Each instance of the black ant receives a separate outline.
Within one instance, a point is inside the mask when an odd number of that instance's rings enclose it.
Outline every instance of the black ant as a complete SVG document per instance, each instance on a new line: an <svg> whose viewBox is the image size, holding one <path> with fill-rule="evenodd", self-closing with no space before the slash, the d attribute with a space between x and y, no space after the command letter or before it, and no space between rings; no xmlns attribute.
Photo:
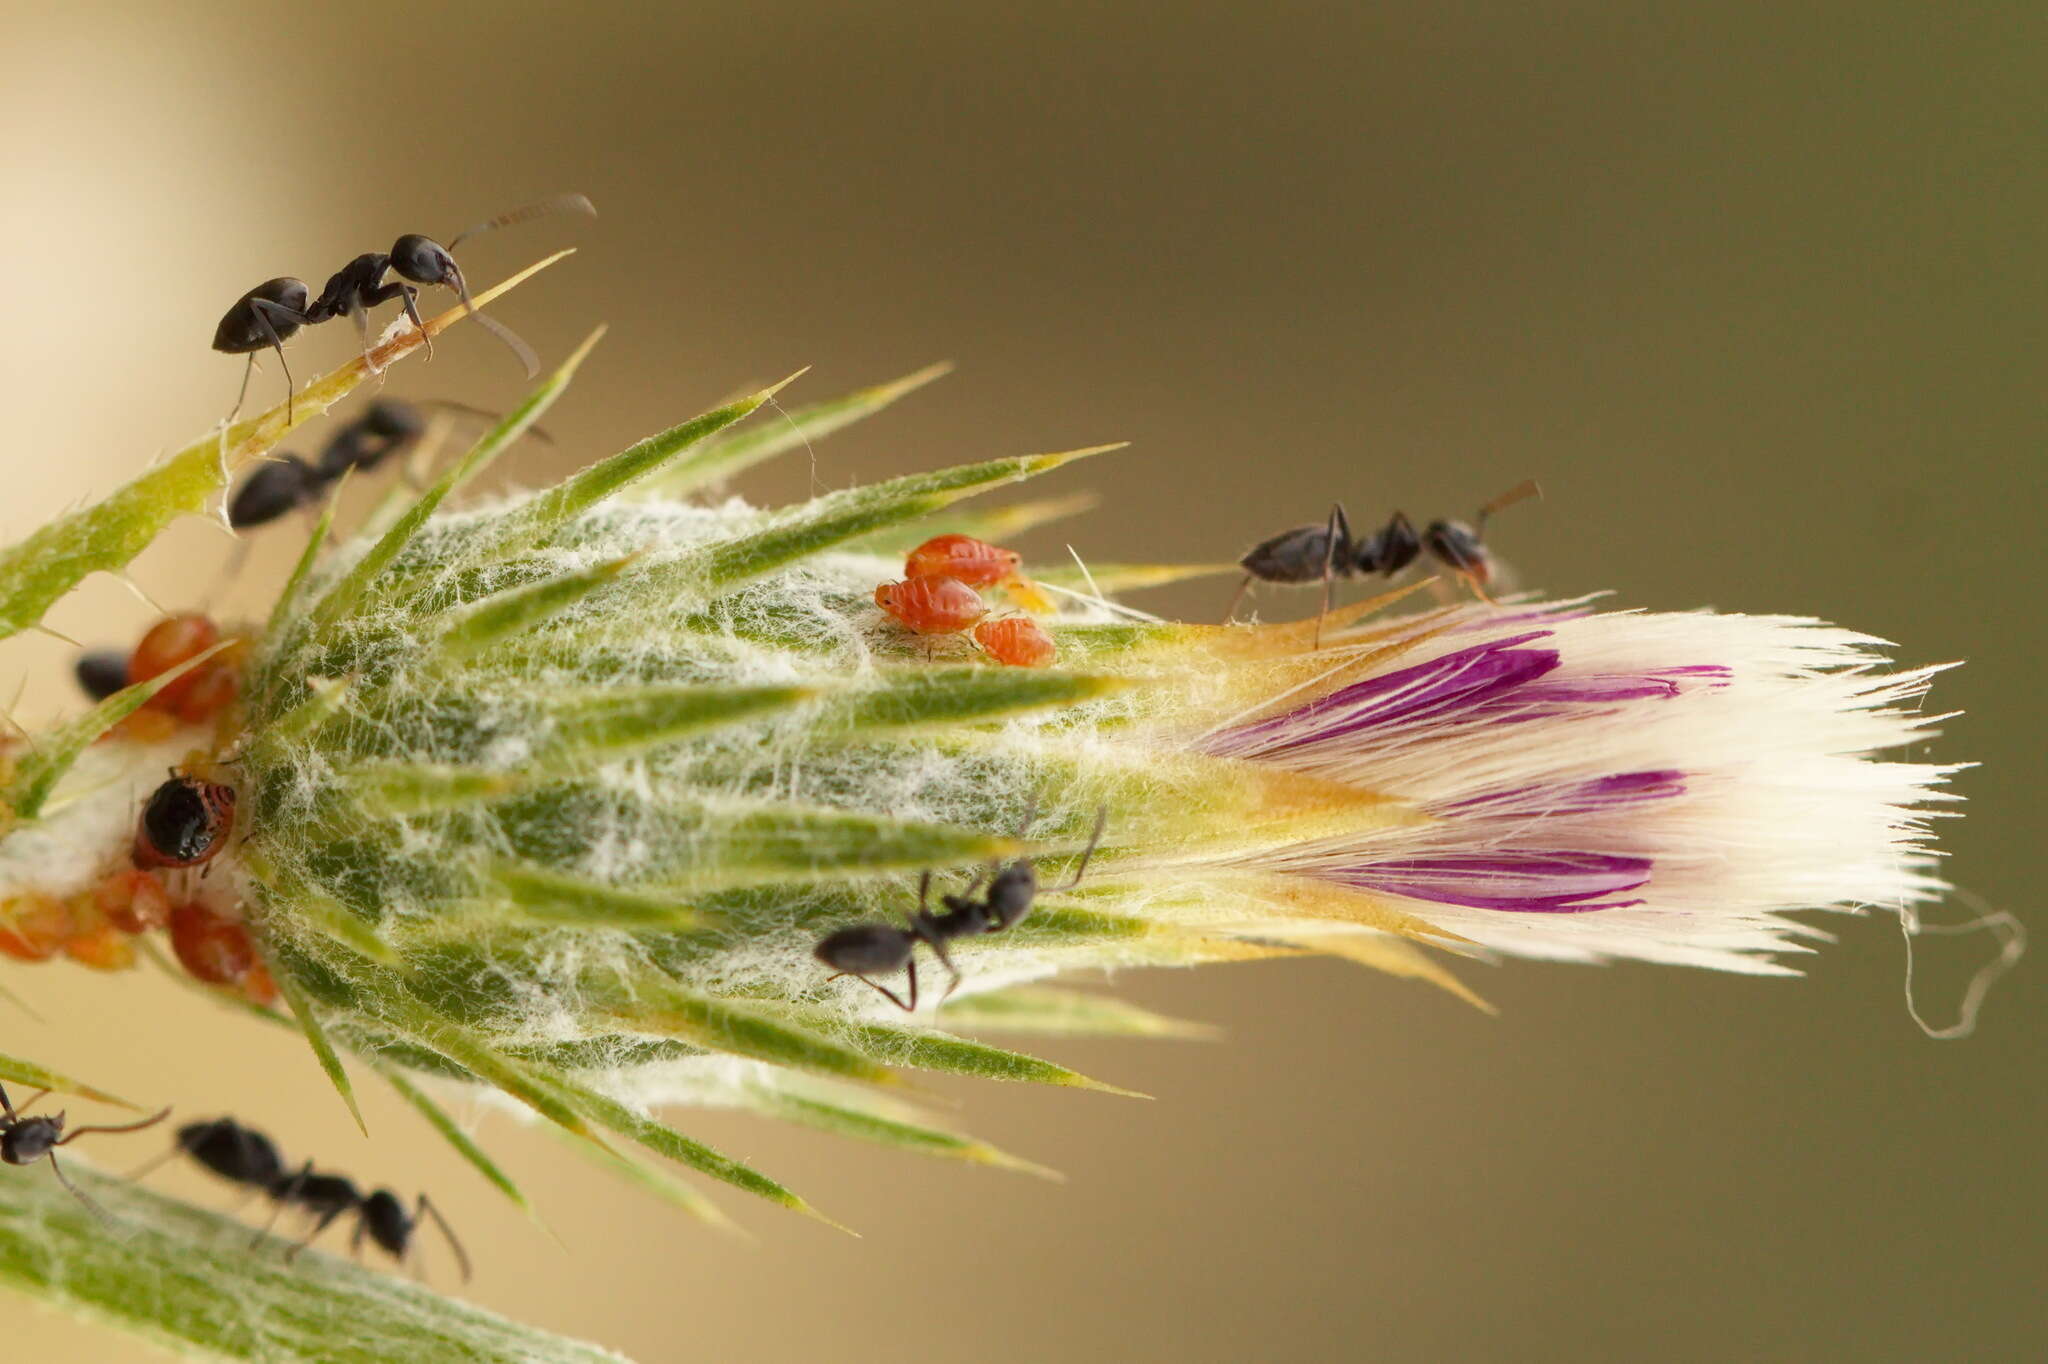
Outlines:
<svg viewBox="0 0 2048 1364"><path fill-rule="evenodd" d="M232 828L237 795L232 787L198 780L173 769L169 778L152 793L138 818L132 857L137 868L165 867L184 868L208 862L224 848Z"/></svg>
<svg viewBox="0 0 2048 1364"><path fill-rule="evenodd" d="M250 355L234 411L239 413L254 364L254 354L267 347L276 351L288 385L288 421L295 420L295 385L284 357L283 343L299 329L346 315L355 322L366 357L370 351L367 310L397 297L409 318L424 337L424 325L416 305L418 286L446 286L455 292L469 313L515 352L530 379L539 372L537 356L514 332L476 309L465 279L451 251L473 235L563 210L596 216L593 205L578 193L530 203L465 230L444 246L420 233L399 236L388 252L363 253L332 275L316 297L302 280L286 276L269 280L244 294L220 320L212 346L219 352ZM387 282L388 273L400 277Z"/></svg>
<svg viewBox="0 0 2048 1364"><path fill-rule="evenodd" d="M1040 888L1032 859L1020 859L1005 866L993 865L977 874L964 893L941 895L942 912L928 909L931 872L921 876L919 906L904 929L881 921L852 925L830 933L814 948L815 957L835 970L829 981L849 974L871 986L904 1011L915 1012L918 998L918 978L913 948L920 942L930 947L952 978L941 1002L950 997L963 978L944 946L950 940L1003 931L1024 919L1039 892L1063 893L1079 882L1102 837L1107 808L1099 809L1093 832L1072 875L1060 885ZM906 970L908 1002L870 977L900 969ZM986 895L978 900L973 897L984 876L990 877Z"/></svg>
<svg viewBox="0 0 2048 1364"><path fill-rule="evenodd" d="M423 1192L409 1209L395 1192L383 1188L364 1195L348 1177L315 1171L309 1159L296 1173L287 1174L280 1151L268 1137L225 1116L209 1121L188 1124L178 1130L175 1149L191 1156L213 1174L270 1197L277 1206L272 1222L290 1205L316 1217L311 1231L285 1253L290 1261L339 1217L353 1212L358 1220L351 1241L351 1252L358 1251L365 1236L404 1266L422 1215L434 1219L457 1257L464 1282L471 1278L472 1264L451 1226Z"/></svg>
<svg viewBox="0 0 2048 1364"><path fill-rule="evenodd" d="M393 399L380 399L370 404L361 416L337 429L315 462L290 453L279 454L253 471L234 492L227 506L228 525L237 530L266 524L319 499L335 481L354 470L367 472L416 442L425 430L425 421L412 405Z"/></svg>
<svg viewBox="0 0 2048 1364"><path fill-rule="evenodd" d="M1354 536L1341 503L1334 504L1327 524L1296 527L1258 544L1239 561L1247 573L1231 603L1225 620L1234 618L1237 607L1252 583L1303 584L1320 581L1324 590L1318 618L1317 645L1322 617L1328 612L1333 579L1379 575L1391 578L1409 566L1425 550L1469 584L1483 599L1495 566L1481 539L1487 521L1496 511L1542 492L1534 479L1522 483L1478 509L1473 526L1441 518L1419 533L1404 513L1396 511L1382 528L1366 536Z"/></svg>
<svg viewBox="0 0 2048 1364"><path fill-rule="evenodd" d="M11 1165L24 1166L47 1156L52 1170L62 1186L102 1221L111 1221L110 1216L64 1176L54 1149L88 1133L115 1133L130 1132L151 1126L165 1119L171 1110L167 1107L150 1117L131 1124L86 1126L64 1133L65 1114L62 1110L53 1116L22 1117L22 1113L51 1091L43 1090L32 1096L17 1110L8 1098L4 1086L0 1086L0 1154L0 1159Z"/></svg>
<svg viewBox="0 0 2048 1364"><path fill-rule="evenodd" d="M372 402L359 417L339 427L313 462L292 453L278 453L247 476L228 501L227 519L231 528L239 530L266 524L319 500L335 482L350 472L368 473L417 443L427 430L426 420L414 405L386 397ZM493 421L499 414L447 400L434 400L427 405ZM528 433L551 444L548 434L536 428Z"/></svg>

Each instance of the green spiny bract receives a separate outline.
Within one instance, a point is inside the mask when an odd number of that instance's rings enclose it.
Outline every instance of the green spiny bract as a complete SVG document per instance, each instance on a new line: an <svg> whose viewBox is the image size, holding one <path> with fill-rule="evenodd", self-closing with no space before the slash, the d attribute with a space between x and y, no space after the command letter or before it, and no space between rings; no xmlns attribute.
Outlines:
<svg viewBox="0 0 2048 1364"><path fill-rule="evenodd" d="M1070 666L1041 670L991 666L962 639L918 640L875 610L871 593L901 562L863 548L921 525L967 495L1012 484L1095 450L991 461L830 494L780 512L676 498L768 443L715 435L765 401L762 393L655 436L549 490L458 513L428 514L546 406L531 402L380 535L365 536L290 584L250 664L233 756L243 794L245 903L275 976L339 1083L335 1044L390 1064L491 1083L580 1134L607 1128L744 1188L796 1206L781 1186L638 1116L656 1101L727 1103L968 1159L999 1159L990 1148L920 1125L905 1108L848 1084L886 1085L900 1066L1063 1084L1093 1083L1056 1064L951 1034L895 1012L857 980L832 981L811 950L829 930L865 920L901 922L926 871L954 890L987 864L1030 855L1050 880L1072 863L1102 810L1109 822L1089 880L1000 936L955 945L964 979L954 1017L972 1021L974 997L1067 968L1216 959L1301 949L1212 931L1209 922L1260 916L1191 867L1207 833L1218 854L1303 835L1302 818L1266 777L1233 794L1219 779L1232 764L1141 741L1149 720L1188 689L1156 678L1158 649L1185 646L1184 628L1121 622L1100 603L1070 607L1058 628ZM1167 1031L1159 1019L1078 996L1023 991L993 1001L994 1023ZM1178 839L1181 871L1119 876L1120 857ZM1317 791L1316 813L1359 803Z"/></svg>

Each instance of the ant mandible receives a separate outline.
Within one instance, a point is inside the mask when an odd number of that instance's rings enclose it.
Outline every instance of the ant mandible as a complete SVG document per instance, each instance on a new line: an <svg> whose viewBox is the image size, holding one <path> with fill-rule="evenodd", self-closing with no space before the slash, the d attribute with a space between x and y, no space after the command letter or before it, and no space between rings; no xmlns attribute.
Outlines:
<svg viewBox="0 0 2048 1364"><path fill-rule="evenodd" d="M514 352L531 378L538 373L538 361L530 347L506 327L477 310L452 250L471 236L554 212L575 212L596 216L588 198L572 193L530 203L464 230L445 246L422 234L408 233L397 238L388 252L363 253L332 275L316 297L300 279L282 276L265 282L240 297L219 322L212 346L219 352L250 356L232 416L240 411L258 350L275 349L288 382L288 421L295 420L295 385L284 357L283 343L300 329L347 314L355 323L365 356L370 352L367 310L397 297L432 351L416 302L419 286L445 286L455 291L467 311ZM387 273L400 277L387 282Z"/></svg>
<svg viewBox="0 0 2048 1364"><path fill-rule="evenodd" d="M1479 508L1473 526L1446 519L1435 520L1420 534L1404 513L1396 511L1382 528L1368 535L1354 536L1342 504L1334 504L1327 524L1296 527L1258 544L1239 561L1247 573L1232 599L1225 621L1232 619L1242 599L1254 581L1279 584L1322 583L1323 597L1317 619L1316 644L1319 648L1322 619L1328 614L1333 579L1379 575L1390 578L1409 566L1425 550L1472 586L1483 599L1495 567L1481 537L1491 514L1532 496L1541 497L1541 487L1531 478Z"/></svg>
<svg viewBox="0 0 2048 1364"><path fill-rule="evenodd" d="M25 1111L51 1091L38 1091L17 1110L8 1098L4 1086L0 1088L0 1160L22 1167L46 1156L58 1181L90 1211L105 1223L113 1219L65 1176L55 1154L55 1148L90 1133L119 1133L136 1131L163 1121L172 1111L167 1107L150 1117L131 1124L83 1126L65 1133L65 1114L62 1110L53 1116L23 1117Z"/></svg>
<svg viewBox="0 0 2048 1364"><path fill-rule="evenodd" d="M930 948L951 977L941 1003L954 992L962 978L944 945L954 939L1004 931L1022 920L1031 910L1038 892L1061 893L1079 882L1100 841L1107 820L1105 807L1099 809L1091 836L1072 875L1058 886L1040 887L1033 860L1025 858L1000 867L996 863L978 874L962 894L941 894L942 911L929 910L930 870L921 875L919 908L909 916L907 929L879 922L851 925L829 934L814 948L815 957L835 970L828 980L849 974L869 985L906 1013L916 1010L919 990L914 948L921 942ZM900 969L907 971L907 1001L870 977ZM985 875L990 877L986 894L980 899L973 898Z"/></svg>

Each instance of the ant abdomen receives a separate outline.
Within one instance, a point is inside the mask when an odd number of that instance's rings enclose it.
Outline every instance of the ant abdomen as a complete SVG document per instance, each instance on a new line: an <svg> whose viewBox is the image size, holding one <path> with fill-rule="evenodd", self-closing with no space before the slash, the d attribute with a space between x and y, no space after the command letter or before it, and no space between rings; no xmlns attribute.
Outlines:
<svg viewBox="0 0 2048 1364"><path fill-rule="evenodd" d="M834 931L819 942L813 952L820 961L839 972L863 976L900 970L909 962L912 953L913 939L902 930L879 922L853 925Z"/></svg>

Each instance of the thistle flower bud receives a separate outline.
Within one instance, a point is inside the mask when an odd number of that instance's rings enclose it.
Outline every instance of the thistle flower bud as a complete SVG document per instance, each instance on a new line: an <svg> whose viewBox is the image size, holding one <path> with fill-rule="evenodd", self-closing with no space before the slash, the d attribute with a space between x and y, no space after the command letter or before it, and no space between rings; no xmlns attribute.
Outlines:
<svg viewBox="0 0 2048 1364"><path fill-rule="evenodd" d="M339 1052L356 1052L434 1114L414 1071L493 1088L594 1144L623 1138L748 1191L804 1208L784 1186L648 1117L659 1103L726 1104L963 1159L1009 1161L873 1092L904 1067L1092 1086L1065 1067L960 1035L979 1026L1165 1032L1165 1020L1043 983L1069 970L1331 953L1463 991L1443 962L1480 951L1578 962L1623 958L1777 974L1821 935L1795 911L1908 908L1942 893L1925 830L1949 767L1884 756L1931 733L1917 704L1935 669L1886 672L1881 642L1808 619L1603 611L1590 602L1410 606L1403 591L1309 622L1219 627L1166 623L1069 589L1044 627L1058 648L1053 667L1000 667L957 630L916 634L877 606L877 587L904 577L903 552L938 533L1000 537L1030 514L971 515L961 500L1052 471L1095 450L990 461L853 488L781 510L689 500L698 489L795 443L784 431L736 427L773 389L660 433L545 490L451 510L446 500L528 428L568 381L565 369L409 506L323 559L318 534L247 655L237 703L201 758L235 790L235 836L215 868L208 924L237 922L336 1083L349 1093ZM39 798L13 802L33 823L0 844L0 889L43 896L81 893L132 830L134 791L101 775L98 791L43 819ZM820 942L864 924L856 972L909 965L945 981L910 1012L813 955ZM925 375L797 414L814 433L884 406ZM1170 577L1168 569L1102 565L1095 577L1112 587ZM77 734L111 725L146 686L112 696ZM135 749L129 771L161 773L162 751ZM14 792L47 795L54 778L41 769Z"/></svg>

